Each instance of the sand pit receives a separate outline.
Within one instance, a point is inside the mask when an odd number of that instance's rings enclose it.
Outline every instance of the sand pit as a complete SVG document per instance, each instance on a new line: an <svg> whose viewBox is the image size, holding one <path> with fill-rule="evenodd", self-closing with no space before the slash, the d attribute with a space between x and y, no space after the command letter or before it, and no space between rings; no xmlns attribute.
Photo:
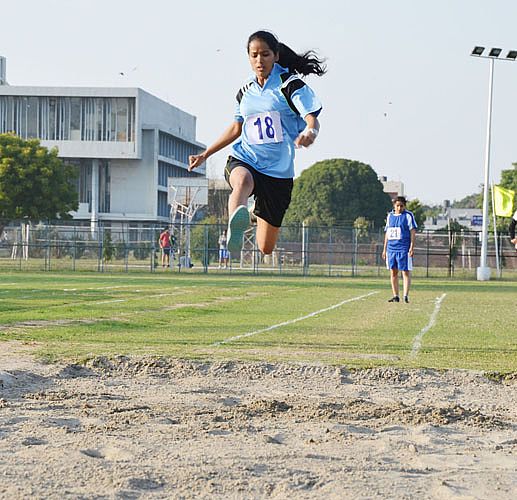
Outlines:
<svg viewBox="0 0 517 500"><path fill-rule="evenodd" d="M145 358L95 358L84 366L39 364L21 350L16 351L0 343L0 498L337 498L514 498L517 487L517 381L510 377L504 380L491 380L476 372L420 370L407 371L385 368L355 371L335 367L256 363L211 363Z"/></svg>

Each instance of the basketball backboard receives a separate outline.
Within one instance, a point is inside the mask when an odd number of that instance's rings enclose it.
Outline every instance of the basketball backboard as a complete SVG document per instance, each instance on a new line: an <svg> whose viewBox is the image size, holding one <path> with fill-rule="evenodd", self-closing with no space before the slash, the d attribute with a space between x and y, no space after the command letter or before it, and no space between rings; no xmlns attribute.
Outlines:
<svg viewBox="0 0 517 500"><path fill-rule="evenodd" d="M179 204L185 206L203 206L208 204L208 179L204 177L199 177L168 177L168 202L171 206L175 204Z"/></svg>

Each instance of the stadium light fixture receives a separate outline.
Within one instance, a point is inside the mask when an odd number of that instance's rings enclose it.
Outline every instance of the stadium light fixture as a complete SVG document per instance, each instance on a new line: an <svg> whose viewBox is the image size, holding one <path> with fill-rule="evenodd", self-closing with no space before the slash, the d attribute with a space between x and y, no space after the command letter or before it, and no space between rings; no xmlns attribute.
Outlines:
<svg viewBox="0 0 517 500"><path fill-rule="evenodd" d="M479 46L475 46L470 55L489 59L489 80L488 107L486 141L484 169L483 204L482 216L481 249L480 265L477 269L477 281L486 281L490 279L491 270L487 262L488 234L488 200L490 176L490 157L491 135L492 106L493 96L493 86L494 60L504 60L515 61L517 58L517 50L509 50L505 58L499 59L499 55L504 51L500 48L491 48L486 56L482 56L486 48Z"/></svg>

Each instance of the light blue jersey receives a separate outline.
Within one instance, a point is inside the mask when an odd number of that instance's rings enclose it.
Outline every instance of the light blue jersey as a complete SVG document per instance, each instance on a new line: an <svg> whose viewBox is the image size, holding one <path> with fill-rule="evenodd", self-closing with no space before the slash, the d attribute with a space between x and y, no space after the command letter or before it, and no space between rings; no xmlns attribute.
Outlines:
<svg viewBox="0 0 517 500"><path fill-rule="evenodd" d="M312 90L297 76L289 73L288 69L275 64L270 75L262 88L253 76L238 92L234 121L242 122L242 133L239 139L232 147L232 156L248 164L261 173L275 178L294 178L294 164L295 148L294 141L306 125L303 118L310 113L318 115L322 107L320 102Z"/></svg>
<svg viewBox="0 0 517 500"><path fill-rule="evenodd" d="M413 213L405 209L401 214L397 215L392 211L388 213L385 229L387 236L387 252L408 252L411 242L411 230L417 228L417 226Z"/></svg>

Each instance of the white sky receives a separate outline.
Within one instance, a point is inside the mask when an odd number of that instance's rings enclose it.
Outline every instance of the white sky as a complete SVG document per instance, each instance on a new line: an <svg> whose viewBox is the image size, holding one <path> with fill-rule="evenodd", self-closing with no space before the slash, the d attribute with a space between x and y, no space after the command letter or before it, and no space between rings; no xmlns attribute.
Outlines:
<svg viewBox="0 0 517 500"><path fill-rule="evenodd" d="M0 0L0 55L7 57L7 79L11 85L74 86L137 86L197 116L197 140L210 145L233 119L234 95L250 73L245 47L248 35L259 29L269 29L297 52L314 49L327 58L328 73L320 78L312 76L307 80L323 101L320 136L314 146L297 154L296 173L325 158L349 158L370 164L379 175L404 182L407 196L429 203L458 199L477 191L483 181L489 74L489 60L469 57L473 45L517 49L517 0L264 0L257 2L230 0ZM501 171L517 161L517 62L500 61L495 63L491 167L492 181L499 182ZM208 161L209 176L221 176L228 151L222 151Z"/></svg>

